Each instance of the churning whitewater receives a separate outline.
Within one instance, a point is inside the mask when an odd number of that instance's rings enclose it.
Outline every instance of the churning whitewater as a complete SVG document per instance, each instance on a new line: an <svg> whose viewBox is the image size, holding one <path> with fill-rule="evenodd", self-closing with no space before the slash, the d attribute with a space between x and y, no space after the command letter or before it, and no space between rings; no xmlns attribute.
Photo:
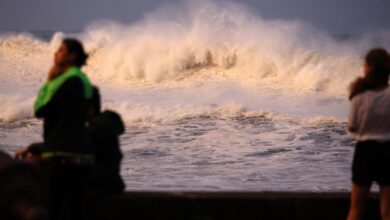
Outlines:
<svg viewBox="0 0 390 220"><path fill-rule="evenodd" d="M104 108L115 110L121 114L127 125L127 132L121 139L124 158L122 166L122 174L129 190L298 190L323 191L348 190L350 182L350 165L354 143L346 130L346 117L348 112L347 89L349 82L361 73L362 55L375 45L390 49L390 31L339 40L301 21L266 20L241 5L208 1L189 1L180 5L166 6L145 15L141 21L130 24L123 24L113 21L100 21L90 25L83 31L75 33L53 32L48 39L36 32L27 33L1 32L0 37L0 148L12 153L18 148L41 140L42 123L33 117L33 105L39 86L43 84L53 59L53 54L64 36L73 36L81 39L90 55L85 71L93 82L101 88Z"/></svg>

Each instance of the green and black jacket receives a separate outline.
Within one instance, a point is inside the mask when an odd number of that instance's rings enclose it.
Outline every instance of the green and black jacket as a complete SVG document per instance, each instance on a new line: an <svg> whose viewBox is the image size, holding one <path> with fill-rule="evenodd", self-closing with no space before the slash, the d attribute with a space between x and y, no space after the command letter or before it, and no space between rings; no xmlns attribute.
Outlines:
<svg viewBox="0 0 390 220"><path fill-rule="evenodd" d="M74 154L87 154L92 153L92 149L91 142L88 137L86 129L86 114L88 105L92 95L92 86L86 75L77 67L72 67L61 75L52 80L47 81L40 90L34 107L35 111L35 117L44 119L44 131L43 135L44 141L42 154L48 156L68 156Z"/></svg>

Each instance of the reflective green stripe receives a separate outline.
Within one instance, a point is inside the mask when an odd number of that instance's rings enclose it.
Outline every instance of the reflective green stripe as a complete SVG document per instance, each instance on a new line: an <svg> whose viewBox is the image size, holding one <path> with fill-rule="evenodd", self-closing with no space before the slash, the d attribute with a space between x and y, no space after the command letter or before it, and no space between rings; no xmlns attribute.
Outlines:
<svg viewBox="0 0 390 220"><path fill-rule="evenodd" d="M58 157L78 158L83 159L90 160L94 160L94 155L90 155L77 153L67 152L43 152L41 155L42 158L46 159Z"/></svg>
<svg viewBox="0 0 390 220"><path fill-rule="evenodd" d="M84 95L86 99L91 99L92 97L93 89L91 84L87 77L80 69L80 68L73 66L63 74L59 76L52 80L46 82L40 90L38 94L37 100L35 102L34 108L36 112L50 101L54 95L63 84L65 82L70 78L72 77L76 77L80 78L84 86Z"/></svg>

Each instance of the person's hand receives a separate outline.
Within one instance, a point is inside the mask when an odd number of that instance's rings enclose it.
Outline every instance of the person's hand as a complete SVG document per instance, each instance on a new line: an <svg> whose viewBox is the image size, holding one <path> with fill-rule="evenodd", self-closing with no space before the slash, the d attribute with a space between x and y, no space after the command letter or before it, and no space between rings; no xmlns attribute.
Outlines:
<svg viewBox="0 0 390 220"><path fill-rule="evenodd" d="M52 80L58 76L63 73L63 68L57 65L54 65L50 70L48 74L48 80Z"/></svg>
<svg viewBox="0 0 390 220"><path fill-rule="evenodd" d="M28 151L28 147L23 147L25 148L22 148L16 151L15 156L14 154L15 159L21 160L26 157L29 152Z"/></svg>
<svg viewBox="0 0 390 220"><path fill-rule="evenodd" d="M19 149L15 154L15 159L28 163L34 164L36 165L40 164L42 160L41 157L35 154L31 153L28 151L28 147L26 147Z"/></svg>

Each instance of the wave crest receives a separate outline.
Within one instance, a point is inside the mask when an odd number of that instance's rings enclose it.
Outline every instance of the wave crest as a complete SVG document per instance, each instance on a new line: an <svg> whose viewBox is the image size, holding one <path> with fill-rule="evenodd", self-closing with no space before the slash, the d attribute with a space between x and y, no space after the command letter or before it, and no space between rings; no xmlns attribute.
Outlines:
<svg viewBox="0 0 390 220"><path fill-rule="evenodd" d="M347 84L360 73L361 65L360 55L373 46L390 47L390 32L383 32L357 39L338 41L305 23L297 21L284 21L266 20L239 4L214 1L199 1L187 1L181 5L167 6L146 15L142 21L128 25L110 21L100 22L91 25L76 36L82 39L91 56L86 70L93 80L101 82L110 81L116 83L132 82L141 83L163 83L169 81L205 81L211 78L225 78L254 85L265 84L274 87L288 87L298 90L325 91L333 95L345 95ZM41 82L51 62L53 52L64 35L57 32L50 43L38 40L28 35L13 36L0 39L1 75L3 79L10 78L19 82Z"/></svg>

